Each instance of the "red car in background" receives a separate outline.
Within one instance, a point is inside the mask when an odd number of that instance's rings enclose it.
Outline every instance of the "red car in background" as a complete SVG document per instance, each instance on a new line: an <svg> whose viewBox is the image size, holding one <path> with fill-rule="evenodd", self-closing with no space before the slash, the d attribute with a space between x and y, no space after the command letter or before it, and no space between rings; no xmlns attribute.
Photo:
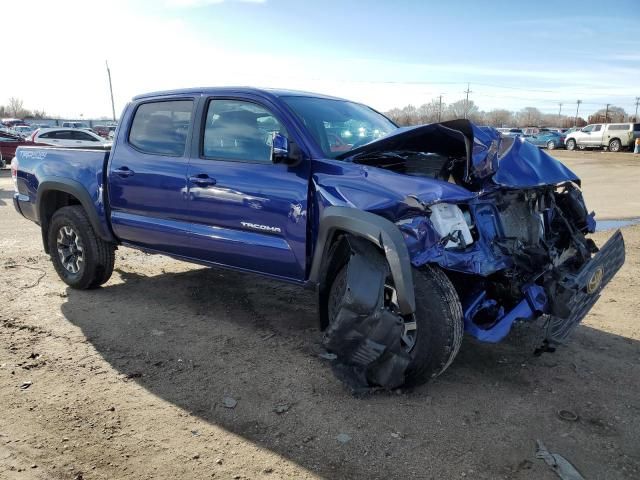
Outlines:
<svg viewBox="0 0 640 480"><path fill-rule="evenodd" d="M8 132L0 131L0 169L10 165L11 161L15 155L17 147L26 145L39 146L42 144L32 142L17 135Z"/></svg>

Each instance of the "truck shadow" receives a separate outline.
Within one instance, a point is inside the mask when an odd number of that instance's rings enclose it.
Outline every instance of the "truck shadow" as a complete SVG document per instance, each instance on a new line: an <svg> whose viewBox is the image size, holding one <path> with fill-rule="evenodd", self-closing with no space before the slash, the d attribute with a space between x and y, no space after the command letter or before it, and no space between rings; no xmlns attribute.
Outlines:
<svg viewBox="0 0 640 480"><path fill-rule="evenodd" d="M637 451L633 435L613 420L627 404L638 405L640 386L625 379L638 377L638 342L581 326L572 345L538 359L510 345L482 345L467 341L452 367L434 383L400 395L382 392L359 398L352 396L333 375L326 361L317 356L321 351L314 293L296 287L244 274L211 269L196 269L148 277L120 270L106 287L88 292L70 290L61 311L70 322L79 327L101 356L123 375L123 381L135 381L155 395L205 420L289 459L325 478L442 478L442 464L457 477L471 469L483 478L548 478L546 466L534 459L535 439L553 439L551 444L588 471L606 473L607 463L592 437L599 434ZM574 410L582 419L573 425L570 437L560 437L568 428L555 414L560 409ZM238 401L236 408L224 408L223 399L230 396ZM352 439L342 444L335 437L344 432Z"/></svg>

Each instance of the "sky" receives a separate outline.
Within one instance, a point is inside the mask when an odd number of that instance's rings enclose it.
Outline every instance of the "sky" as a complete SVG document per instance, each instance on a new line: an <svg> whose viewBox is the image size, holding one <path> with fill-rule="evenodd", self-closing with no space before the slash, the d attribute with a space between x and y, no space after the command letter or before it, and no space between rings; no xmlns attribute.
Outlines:
<svg viewBox="0 0 640 480"><path fill-rule="evenodd" d="M531 105L546 113L561 112L575 114L576 100L581 99L580 113L586 115L610 103L634 112L636 97L640 96L640 1L630 0L564 2L554 1L371 0L313 1L286 0L29 0L0 0L1 30L5 43L0 78L0 104L6 104L10 96L22 98L25 107L68 118L93 118L112 115L105 61L110 63L117 116L134 94L183 87L242 85L298 89L334 95L362 102L382 111L411 104L418 106L442 94L446 104L463 98L469 83L470 97L483 111L501 107L514 111Z"/></svg>

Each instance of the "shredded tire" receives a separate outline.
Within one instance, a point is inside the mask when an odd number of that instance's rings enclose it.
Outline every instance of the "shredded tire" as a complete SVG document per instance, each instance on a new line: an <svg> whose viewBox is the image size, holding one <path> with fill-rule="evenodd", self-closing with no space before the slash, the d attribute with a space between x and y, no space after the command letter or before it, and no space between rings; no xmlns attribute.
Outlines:
<svg viewBox="0 0 640 480"><path fill-rule="evenodd" d="M68 285L75 289L89 289L96 288L108 281L113 272L115 260L115 245L103 240L96 235L83 207L75 205L62 208L55 212L50 223L47 239L53 265L60 278ZM83 261L77 273L71 273L64 266L58 254L57 247L57 238L59 230L66 226L72 228L80 238L83 246Z"/></svg>

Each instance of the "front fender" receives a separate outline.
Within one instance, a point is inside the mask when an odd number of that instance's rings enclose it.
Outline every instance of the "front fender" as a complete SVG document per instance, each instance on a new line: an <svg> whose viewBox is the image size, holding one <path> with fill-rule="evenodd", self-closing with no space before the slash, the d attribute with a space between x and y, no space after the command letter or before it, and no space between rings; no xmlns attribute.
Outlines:
<svg viewBox="0 0 640 480"><path fill-rule="evenodd" d="M389 220L372 213L348 207L338 206L329 206L324 209L319 222L319 231L310 271L309 280L312 284L322 285L326 278L326 265L325 261L334 237L337 232L345 232L365 239L371 242L382 250L387 260L396 289L398 305L402 314L412 314L415 310L415 298L410 258L406 244L400 230Z"/></svg>

